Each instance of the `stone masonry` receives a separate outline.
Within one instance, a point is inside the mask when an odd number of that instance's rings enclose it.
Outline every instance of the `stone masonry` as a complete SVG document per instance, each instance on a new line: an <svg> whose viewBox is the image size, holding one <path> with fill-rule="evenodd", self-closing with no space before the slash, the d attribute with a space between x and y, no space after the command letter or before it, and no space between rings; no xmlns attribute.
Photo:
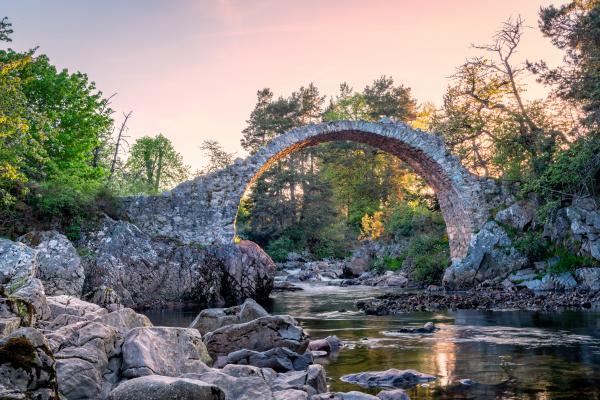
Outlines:
<svg viewBox="0 0 600 400"><path fill-rule="evenodd" d="M276 161L295 151L324 142L346 140L368 144L399 157L424 178L436 193L446 222L452 259L464 258L472 234L480 229L489 217L489 207L486 200L482 181L469 173L445 147L441 138L386 118L377 123L361 121L339 121L299 127L277 137L254 154L244 159L236 159L232 165L222 170L190 180L159 196L137 196L124 199L124 209L130 220L149 234L175 238L186 243L228 243L234 240L236 217L240 200L256 179Z"/></svg>

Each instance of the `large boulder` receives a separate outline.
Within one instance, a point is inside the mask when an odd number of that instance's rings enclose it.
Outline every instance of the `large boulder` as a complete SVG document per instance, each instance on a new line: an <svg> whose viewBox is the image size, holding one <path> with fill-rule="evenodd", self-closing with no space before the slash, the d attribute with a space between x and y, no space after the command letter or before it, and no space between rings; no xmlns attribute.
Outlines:
<svg viewBox="0 0 600 400"><path fill-rule="evenodd" d="M100 230L86 236L84 243L91 256L84 259L86 278L84 290L91 298L97 299L98 288L110 288L112 296L125 306L134 308L151 307L174 302L193 301L201 304L221 306L239 304L246 298L267 298L273 284L275 266L271 259L255 243L244 241L238 244L204 246L196 244L185 244L163 237L151 237L131 223L106 218ZM104 301L101 295L97 301Z"/></svg>
<svg viewBox="0 0 600 400"><path fill-rule="evenodd" d="M488 221L478 233L473 235L469 244L466 257L460 260L455 260L452 265L444 272L443 285L451 289L469 288L487 280L498 284L514 271L521 269L528 263L528 259L515 248L513 247L512 242L504 230L495 221Z"/></svg>
<svg viewBox="0 0 600 400"><path fill-rule="evenodd" d="M76 250L67 237L55 231L43 231L41 232L31 232L19 238L19 241L28 245L36 251L37 271L37 276L43 283L47 295L66 295L81 296L85 276L81 260Z"/></svg>
<svg viewBox="0 0 600 400"><path fill-rule="evenodd" d="M122 375L127 378L134 378L154 374L174 377L187 373L208 371L207 363L212 363L200 334L197 330L188 328L157 327L142 327L130 330L125 338L122 348L123 358Z"/></svg>
<svg viewBox="0 0 600 400"><path fill-rule="evenodd" d="M246 323L241 324L227 325L205 335L204 340L209 353L214 358L221 356L225 356L237 350L246 349L257 351L263 351L271 349L275 347L285 347L297 353L302 353L306 350L309 341L308 336L292 317L283 315L285 316L265 316Z"/></svg>
<svg viewBox="0 0 600 400"><path fill-rule="evenodd" d="M243 240L238 243L215 246L209 249L214 263L213 268L220 265L224 275L223 285L228 289L221 292L226 304L238 304L248 298L252 298L262 301L267 300L272 289L276 270L275 264L269 256L257 244L247 240Z"/></svg>
<svg viewBox="0 0 600 400"><path fill-rule="evenodd" d="M246 400L253 400L262 399L269 400L273 399L270 385L264 374L261 370L246 370L244 374L232 374L230 369L226 368L222 370L212 369L203 373L182 375L182 377L198 380L218 387L225 393L227 399Z"/></svg>
<svg viewBox="0 0 600 400"><path fill-rule="evenodd" d="M32 320L34 321L46 319L50 317L50 311L42 282L36 278L29 278L27 282L10 295L13 299L17 299L27 303L29 308L32 313Z"/></svg>
<svg viewBox="0 0 600 400"><path fill-rule="evenodd" d="M0 238L0 285L4 286L5 291L9 294L13 293L26 284L29 279L35 277L37 271L36 252L32 249L24 244L15 242L5 239Z"/></svg>
<svg viewBox="0 0 600 400"><path fill-rule="evenodd" d="M292 389L301 390L306 392L310 395L315 395L321 393L325 393L327 390L327 385L325 372L322 365L314 364L308 367L305 371L294 371L283 373L278 373L272 384L273 391L280 391Z"/></svg>
<svg viewBox="0 0 600 400"><path fill-rule="evenodd" d="M215 330L223 326L248 322L261 317L270 315L265 309L252 299L246 299L242 305L226 308L210 308L202 310L189 326L196 329L202 334Z"/></svg>
<svg viewBox="0 0 600 400"><path fill-rule="evenodd" d="M56 360L56 372L60 395L69 400L80 399L104 398L115 382L120 360L122 337L117 329L99 322L87 320L70 324L46 333L47 337Z"/></svg>
<svg viewBox="0 0 600 400"><path fill-rule="evenodd" d="M63 295L57 296L49 296L46 298L50 311L50 319L54 319L60 315L64 314L81 317L87 317L84 319L92 319L100 315L107 314L107 310L95 304L87 302L73 296Z"/></svg>
<svg viewBox="0 0 600 400"><path fill-rule="evenodd" d="M17 330L8 336L0 339L0 390L2 399L41 399L46 400L59 399L56 376L55 363L49 344L43 335L35 329L27 327Z"/></svg>
<svg viewBox="0 0 600 400"><path fill-rule="evenodd" d="M310 353L298 354L287 348L279 347L262 352L245 349L239 350L229 354L226 358L227 364L250 365L262 368L270 368L277 372L302 371L306 369L309 365L313 363L313 358Z"/></svg>
<svg viewBox="0 0 600 400"><path fill-rule="evenodd" d="M507 208L500 211L496 214L495 219L498 222L511 227L520 231L522 231L532 223L536 215L537 203L532 201L517 201Z"/></svg>
<svg viewBox="0 0 600 400"><path fill-rule="evenodd" d="M348 383L352 383L367 388L379 387L388 388L410 388L422 383L433 381L437 378L432 375L426 374L413 370L400 370L392 368L385 371L369 372L364 372L342 376L341 380Z"/></svg>
<svg viewBox="0 0 600 400"><path fill-rule="evenodd" d="M192 379L152 375L137 378L124 382L111 392L108 398L110 400L163 400L167 399L188 400L225 400L227 398L224 392L216 386Z"/></svg>

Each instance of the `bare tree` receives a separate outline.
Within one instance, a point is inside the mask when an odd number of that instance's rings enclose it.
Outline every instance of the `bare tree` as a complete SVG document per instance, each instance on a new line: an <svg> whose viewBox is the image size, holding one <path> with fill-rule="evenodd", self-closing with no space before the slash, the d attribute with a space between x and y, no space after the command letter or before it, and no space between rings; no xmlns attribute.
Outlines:
<svg viewBox="0 0 600 400"><path fill-rule="evenodd" d="M123 142L127 143L125 138L129 137L124 134L127 130L127 123L132 114L132 111L129 111L127 114L123 113L124 119L121 125L116 139L114 151L110 169L110 173L108 179L110 182L114 174L119 157L119 152L121 148L121 143Z"/></svg>

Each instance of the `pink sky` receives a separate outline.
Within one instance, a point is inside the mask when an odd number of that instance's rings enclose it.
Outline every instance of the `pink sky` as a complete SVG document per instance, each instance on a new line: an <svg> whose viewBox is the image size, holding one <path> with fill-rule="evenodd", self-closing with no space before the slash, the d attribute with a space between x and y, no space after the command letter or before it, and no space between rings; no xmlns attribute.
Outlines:
<svg viewBox="0 0 600 400"><path fill-rule="evenodd" d="M541 5L557 4L561 1L525 0L453 0L388 1L378 0L241 1L133 0L124 5L117 0L91 2L78 0L32 1L0 0L0 10L13 21L15 32L12 47L21 50L37 45L58 66L86 72L106 95L118 93L112 102L118 124L123 111L134 110L129 133L132 138L162 133L169 137L186 162L195 168L202 166L202 154L198 146L206 139L216 139L229 151L244 155L239 142L247 117L254 106L257 89L269 87L278 95L284 95L313 81L324 94L335 95L340 82L346 81L358 91L383 73L410 87L418 102L431 101L439 104L454 68L474 52L469 44L487 42L505 19L521 15L531 28L524 38L520 51L533 61L542 58L553 64L559 62L562 56L537 30L537 11ZM532 82L529 97L544 96L545 89Z"/></svg>

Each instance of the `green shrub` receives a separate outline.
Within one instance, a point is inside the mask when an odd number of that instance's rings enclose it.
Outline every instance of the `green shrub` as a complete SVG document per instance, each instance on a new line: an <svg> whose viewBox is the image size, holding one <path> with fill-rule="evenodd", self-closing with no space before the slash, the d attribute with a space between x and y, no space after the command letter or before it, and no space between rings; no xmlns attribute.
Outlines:
<svg viewBox="0 0 600 400"><path fill-rule="evenodd" d="M551 249L551 245L549 241L542 237L542 233L530 231L514 239L515 248L530 259L535 261L542 260L548 257Z"/></svg>
<svg viewBox="0 0 600 400"><path fill-rule="evenodd" d="M285 236L281 236L267 245L266 251L274 261L279 262L285 261L289 252L295 250L295 244L292 240Z"/></svg>
<svg viewBox="0 0 600 400"><path fill-rule="evenodd" d="M591 257L581 256L574 254L564 247L557 247L553 249L552 254L559 258L558 263L549 267L547 272L554 274L558 274L566 272L572 272L577 268L593 266L597 266L599 262Z"/></svg>

